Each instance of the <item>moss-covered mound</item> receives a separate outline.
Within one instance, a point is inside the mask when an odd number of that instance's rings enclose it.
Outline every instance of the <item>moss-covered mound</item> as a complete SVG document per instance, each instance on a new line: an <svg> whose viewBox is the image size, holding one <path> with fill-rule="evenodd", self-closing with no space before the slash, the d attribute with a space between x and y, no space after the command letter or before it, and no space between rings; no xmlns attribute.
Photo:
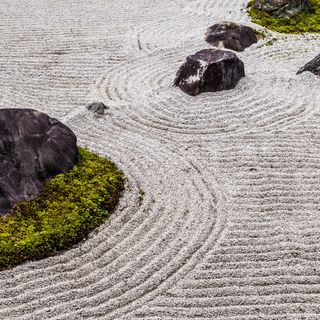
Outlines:
<svg viewBox="0 0 320 320"><path fill-rule="evenodd" d="M25 201L20 203L12 209L8 215L0 218L0 270L14 266L28 260L36 260L47 257L67 248L84 239L88 233L104 222L116 205L124 187L124 176L109 160L92 153L85 149L79 148L79 159L78 164L74 166L70 172L58 175L46 183L36 198L31 201Z"/></svg>
<svg viewBox="0 0 320 320"><path fill-rule="evenodd" d="M320 0L311 0L312 7L308 12L304 12L297 15L291 18L277 18L272 15L260 10L253 8L253 1L250 1L248 5L248 11L251 17L253 22L265 27L271 30L283 33L304 33L308 32L315 33L320 33Z"/></svg>

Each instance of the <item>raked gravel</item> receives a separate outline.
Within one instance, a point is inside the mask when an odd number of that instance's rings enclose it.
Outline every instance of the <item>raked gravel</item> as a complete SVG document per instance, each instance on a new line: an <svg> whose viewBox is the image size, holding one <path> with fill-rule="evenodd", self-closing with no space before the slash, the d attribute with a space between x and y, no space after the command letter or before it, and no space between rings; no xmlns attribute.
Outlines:
<svg viewBox="0 0 320 320"><path fill-rule="evenodd" d="M220 20L230 20L262 29L250 22L245 10L246 1L242 0L116 0L1 0L0 8L0 107L35 108L54 116L71 127L78 137L80 144L111 158L128 176L127 190L117 210L110 219L87 239L67 252L38 262L28 263L0 273L0 320L141 319L147 320L192 319L243 320L267 319L271 320L320 319L320 79L308 72L295 76L297 70L320 52L320 35L285 35L269 32L267 38L238 54L245 64L246 75L234 90L188 96L172 85L176 71L188 55L210 46L203 40L206 28ZM97 100L110 107L102 118L86 110L86 105ZM139 192L142 188L146 194L140 205Z"/></svg>

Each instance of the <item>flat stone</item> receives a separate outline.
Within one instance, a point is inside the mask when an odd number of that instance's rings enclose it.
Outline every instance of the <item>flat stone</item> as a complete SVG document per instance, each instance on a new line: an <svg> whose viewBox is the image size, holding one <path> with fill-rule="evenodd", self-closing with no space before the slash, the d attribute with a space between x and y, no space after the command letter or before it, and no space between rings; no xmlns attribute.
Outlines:
<svg viewBox="0 0 320 320"><path fill-rule="evenodd" d="M103 115L105 110L110 109L107 106L100 102L94 102L87 106L87 109L97 114L98 115Z"/></svg>
<svg viewBox="0 0 320 320"><path fill-rule="evenodd" d="M297 71L297 74L299 74L306 71L312 72L314 74L318 76L320 76L320 54L319 54L312 60L306 64L301 68Z"/></svg>
<svg viewBox="0 0 320 320"><path fill-rule="evenodd" d="M222 23L215 24L207 29L205 36L205 41L214 46L220 48L225 48L236 51L240 52L258 41L257 35L255 33L251 28L231 22L220 22Z"/></svg>
<svg viewBox="0 0 320 320"><path fill-rule="evenodd" d="M217 49L205 49L187 57L186 61L180 68L177 73L173 84L180 87L180 89L190 95L194 96L203 92L226 90L234 88L240 79L245 76L244 64L237 56L235 52Z"/></svg>
<svg viewBox="0 0 320 320"><path fill-rule="evenodd" d="M300 13L306 11L308 11L311 7L309 0L255 0L253 4L254 8L264 11L276 17L291 18Z"/></svg>
<svg viewBox="0 0 320 320"><path fill-rule="evenodd" d="M76 138L73 132L67 127L56 119L52 118L45 114L35 110L29 109L0 109L0 133L1 137L0 146L0 214L5 215L15 204L24 200L30 200L39 192L45 182L59 173L64 173L70 170L77 161L77 151Z"/></svg>

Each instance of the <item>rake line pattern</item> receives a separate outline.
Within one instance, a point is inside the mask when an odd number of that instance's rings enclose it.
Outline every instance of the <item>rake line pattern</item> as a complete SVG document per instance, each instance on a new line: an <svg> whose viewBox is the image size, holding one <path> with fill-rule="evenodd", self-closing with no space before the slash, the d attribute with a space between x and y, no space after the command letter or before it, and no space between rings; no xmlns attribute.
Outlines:
<svg viewBox="0 0 320 320"><path fill-rule="evenodd" d="M175 73L187 55L208 47L203 38L207 27L219 20L233 20L259 28L250 22L245 11L245 1L183 0L151 2L147 0L132 1L32 0L27 4L17 0L1 2L0 21L0 107L35 108L56 117L71 127L78 137L80 144L112 159L128 178L126 193L111 218L84 241L68 251L41 261L28 263L0 273L0 319L28 320L43 319L141 319L146 320L201 319L238 320L269 319L318 319L320 311L320 247L319 243L320 175L320 146L319 81L311 74L294 75L299 67L318 54L320 37L316 35L292 36L269 33L268 37L239 55L246 65L246 75L234 90L189 97L172 86ZM110 107L104 117L96 117L86 110L85 104L99 100ZM271 47L266 44L273 37L278 38ZM143 201L139 197L139 190L146 192Z"/></svg>

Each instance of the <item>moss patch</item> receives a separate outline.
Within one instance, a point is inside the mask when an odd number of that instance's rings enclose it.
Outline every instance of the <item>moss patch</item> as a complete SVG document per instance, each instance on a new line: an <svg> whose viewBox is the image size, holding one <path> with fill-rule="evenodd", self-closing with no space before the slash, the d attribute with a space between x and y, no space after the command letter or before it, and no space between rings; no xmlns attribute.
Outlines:
<svg viewBox="0 0 320 320"><path fill-rule="evenodd" d="M304 12L297 15L292 18L278 18L271 15L261 10L253 8L253 1L250 1L248 5L248 10L249 14L252 18L252 21L271 30L276 31L282 33L290 33L299 34L308 32L313 33L320 33L320 0L311 0L312 8L308 12Z"/></svg>
<svg viewBox="0 0 320 320"><path fill-rule="evenodd" d="M143 189L139 189L139 206L141 206L143 202L145 194L144 190Z"/></svg>
<svg viewBox="0 0 320 320"><path fill-rule="evenodd" d="M84 239L91 231L104 222L116 205L124 187L124 179L123 175L112 162L89 151L79 147L79 160L69 173L58 175L46 183L36 198L31 201L24 201L15 206L6 217L0 217L0 270L5 269L29 260L38 260L52 255L71 246Z"/></svg>

